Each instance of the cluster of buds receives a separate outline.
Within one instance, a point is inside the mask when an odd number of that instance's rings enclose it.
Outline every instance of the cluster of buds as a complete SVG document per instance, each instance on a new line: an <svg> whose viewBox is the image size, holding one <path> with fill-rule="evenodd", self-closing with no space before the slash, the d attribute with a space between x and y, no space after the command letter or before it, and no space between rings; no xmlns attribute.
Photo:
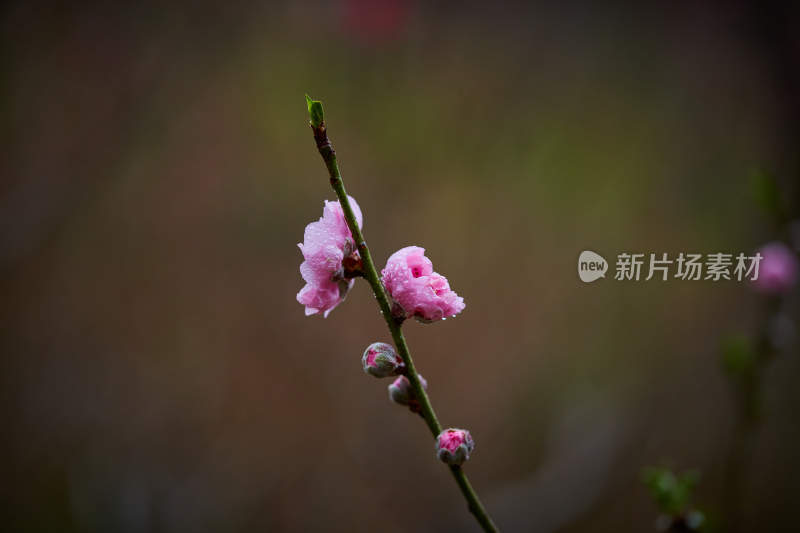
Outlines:
<svg viewBox="0 0 800 533"><path fill-rule="evenodd" d="M389 399L397 404L408 406L413 412L419 412L419 402L414 393L413 388L408 378L405 374L405 364L392 345L381 342L376 342L367 347L362 356L362 365L364 372L377 378L398 376L388 387ZM419 374L419 379L423 389L427 391L427 381Z"/></svg>
<svg viewBox="0 0 800 533"><path fill-rule="evenodd" d="M397 376L395 380L388 386L388 391L390 400L400 405L407 406L413 412L421 413L419 400L409 379L405 374L405 364L392 345L381 342L375 342L368 346L362 356L362 365L364 372L377 378ZM437 437L435 445L437 457L442 461L450 465L460 465L467 460L474 448L474 441L469 431L461 429L451 428L443 430ZM427 391L427 382L420 374L418 377L423 389Z"/></svg>

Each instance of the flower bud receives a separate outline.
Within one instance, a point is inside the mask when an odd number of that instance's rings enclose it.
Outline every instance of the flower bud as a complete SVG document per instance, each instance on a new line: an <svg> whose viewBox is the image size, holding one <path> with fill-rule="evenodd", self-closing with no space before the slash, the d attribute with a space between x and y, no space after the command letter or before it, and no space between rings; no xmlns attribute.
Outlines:
<svg viewBox="0 0 800 533"><path fill-rule="evenodd" d="M406 376L400 376L388 387L389 397L392 401L401 405L408 405L415 398L411 384ZM420 381L424 390L427 390L427 382L420 374L419 377Z"/></svg>
<svg viewBox="0 0 800 533"><path fill-rule="evenodd" d="M364 371L372 376L380 378L391 376L397 374L404 364L397 354L395 350L391 345L386 343L376 342L367 347L362 357L362 363Z"/></svg>
<svg viewBox="0 0 800 533"><path fill-rule="evenodd" d="M474 442L468 430L449 428L441 432L436 439L436 445L437 457L442 461L451 465L461 465L464 461L469 459L470 454L474 448Z"/></svg>

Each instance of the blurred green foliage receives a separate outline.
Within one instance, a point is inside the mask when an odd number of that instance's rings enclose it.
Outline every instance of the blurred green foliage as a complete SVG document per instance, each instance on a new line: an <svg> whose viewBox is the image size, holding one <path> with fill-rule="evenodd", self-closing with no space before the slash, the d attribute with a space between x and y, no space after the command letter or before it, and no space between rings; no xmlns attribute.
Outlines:
<svg viewBox="0 0 800 533"><path fill-rule="evenodd" d="M778 211L780 207L780 192L773 176L760 169L751 174L751 184L753 188L753 193L759 205L768 213L774 213Z"/></svg>
<svg viewBox="0 0 800 533"><path fill-rule="evenodd" d="M678 516L687 510L692 493L699 479L699 474L695 471L687 471L677 475L667 468L655 467L648 467L643 472L642 476L644 482L651 492L651 496L661 511L670 516Z"/></svg>
<svg viewBox="0 0 800 533"><path fill-rule="evenodd" d="M723 339L721 348L722 358L722 364L726 373L733 378L740 379L752 373L755 369L757 358L757 353L752 340L747 336L743 334L733 334Z"/></svg>

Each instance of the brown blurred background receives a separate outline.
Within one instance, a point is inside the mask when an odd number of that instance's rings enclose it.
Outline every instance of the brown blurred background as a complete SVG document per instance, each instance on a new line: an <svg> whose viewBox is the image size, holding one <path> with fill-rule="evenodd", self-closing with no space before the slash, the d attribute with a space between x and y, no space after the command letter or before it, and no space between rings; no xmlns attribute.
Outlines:
<svg viewBox="0 0 800 533"><path fill-rule="evenodd" d="M365 234L379 265L400 246L421 245L468 305L460 318L432 325L407 324L407 338L444 425L470 428L478 444L467 471L499 525L508 531L651 531L657 512L639 478L643 465L660 464L703 472L695 500L712 516L721 513L725 466L738 408L719 362L720 337L754 329L760 297L742 283L578 281L574 266L580 250L592 249L612 259L617 252L750 251L771 237L772 228L752 199L748 177L757 168L773 172L789 199L797 194L799 12L790 6L702 2L654 7L469 3L430 5L418 2L352 0L338 3L8 4L1 8L0 307L2 322L2 526L3 531L472 531L476 529L450 476L435 459L430 437L420 419L387 401L386 383L363 375L359 357L367 343L390 339L369 290L362 282L329 318L305 317L294 296L301 287L299 240L333 194L307 125L304 92L322 100L346 184L365 212ZM754 531L798 530L794 499L800 492L798 354L795 345L771 364L765 379L764 418L744 473L741 522Z"/></svg>

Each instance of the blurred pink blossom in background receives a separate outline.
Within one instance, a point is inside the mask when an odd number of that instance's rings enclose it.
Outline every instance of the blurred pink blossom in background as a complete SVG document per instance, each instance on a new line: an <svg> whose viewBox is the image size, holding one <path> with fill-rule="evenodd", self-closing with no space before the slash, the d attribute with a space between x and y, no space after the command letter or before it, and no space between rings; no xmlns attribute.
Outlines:
<svg viewBox="0 0 800 533"><path fill-rule="evenodd" d="M795 284L797 279L798 261L796 253L787 246L781 242L776 241L767 244L760 248L759 252L763 257L760 266L758 279L754 281L755 287L762 292L771 293L781 293L790 290Z"/></svg>

